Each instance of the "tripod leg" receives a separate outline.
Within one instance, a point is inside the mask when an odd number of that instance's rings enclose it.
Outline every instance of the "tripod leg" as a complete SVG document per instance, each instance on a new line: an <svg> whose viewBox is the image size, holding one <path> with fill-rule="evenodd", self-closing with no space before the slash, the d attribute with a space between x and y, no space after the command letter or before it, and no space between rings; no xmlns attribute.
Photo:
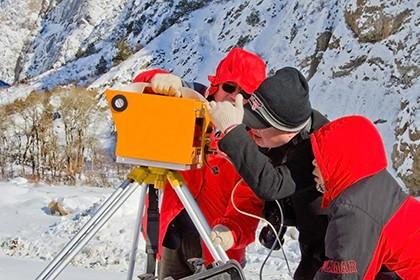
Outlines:
<svg viewBox="0 0 420 280"><path fill-rule="evenodd" d="M58 275L67 265L71 260L86 244L94 235L109 219L121 206L134 191L138 185L137 183L132 183L132 180L126 180L111 196L86 225L82 229L65 247L36 279L55 279ZM142 187L147 186L143 182Z"/></svg>
<svg viewBox="0 0 420 280"><path fill-rule="evenodd" d="M141 223L143 218L143 214L145 202L145 198L147 190L147 185L142 185L141 189L140 190L140 194L138 210L134 231L134 235L133 240L132 247L130 255L129 266L127 277L127 280L132 280L133 275L135 266L135 263L138 246L138 242L140 233Z"/></svg>
<svg viewBox="0 0 420 280"><path fill-rule="evenodd" d="M197 204L195 200L184 183L179 183L183 181L182 177L178 178L179 174L175 175L175 173L170 173L168 175L168 179L171 185L174 189L177 195L181 201L187 212L194 224L202 239L212 255L215 261L219 261L225 263L229 260L225 251L220 246L216 246L211 242L210 235L211 230L205 218Z"/></svg>
<svg viewBox="0 0 420 280"><path fill-rule="evenodd" d="M105 201L95 214L69 242L66 245L41 273L36 279L44 279L47 275L57 264L71 249L83 236L97 220L101 217L108 207L110 207L114 201L118 199L122 195L123 191L128 185L133 182L130 180L126 180L118 187L114 193L112 193L110 197L105 200Z"/></svg>

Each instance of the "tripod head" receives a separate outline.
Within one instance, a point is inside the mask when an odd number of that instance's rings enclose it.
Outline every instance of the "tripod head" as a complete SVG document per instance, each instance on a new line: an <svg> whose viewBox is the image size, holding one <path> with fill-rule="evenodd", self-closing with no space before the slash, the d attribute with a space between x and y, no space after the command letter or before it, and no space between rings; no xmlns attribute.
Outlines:
<svg viewBox="0 0 420 280"><path fill-rule="evenodd" d="M121 163L177 170L188 170L203 167L206 139L208 138L207 131L210 120L205 104L206 100L197 92L188 88L182 88L183 98L163 95L151 92L149 83L134 83L118 89L106 89L105 94L111 109L112 116L117 130L116 161Z"/></svg>

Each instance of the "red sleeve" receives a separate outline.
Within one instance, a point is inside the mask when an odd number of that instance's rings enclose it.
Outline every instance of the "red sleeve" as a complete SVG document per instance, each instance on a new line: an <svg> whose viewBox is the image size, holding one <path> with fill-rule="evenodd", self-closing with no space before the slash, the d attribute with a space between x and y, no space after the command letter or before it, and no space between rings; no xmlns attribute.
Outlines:
<svg viewBox="0 0 420 280"><path fill-rule="evenodd" d="M169 73L168 71L161 69L150 69L152 70L147 70L140 73L136 76L133 80L134 83L141 82L150 82L154 75L160 73Z"/></svg>
<svg viewBox="0 0 420 280"><path fill-rule="evenodd" d="M223 217L218 218L213 222L212 227L218 224L222 224L228 227L232 231L234 238L234 246L230 249L237 249L244 248L249 244L253 242L255 238L255 232L259 222L259 220L239 213L234 207L230 199ZM245 184L242 179L235 191L233 198L236 206L239 210L261 217L263 208L263 202L254 193L247 184Z"/></svg>

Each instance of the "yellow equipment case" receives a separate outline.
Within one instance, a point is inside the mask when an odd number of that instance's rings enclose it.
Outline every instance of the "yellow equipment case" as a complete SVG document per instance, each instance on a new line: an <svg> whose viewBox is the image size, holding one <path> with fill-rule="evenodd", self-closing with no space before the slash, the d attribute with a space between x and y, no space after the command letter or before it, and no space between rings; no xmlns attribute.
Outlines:
<svg viewBox="0 0 420 280"><path fill-rule="evenodd" d="M206 132L210 121L205 104L205 99L198 93L191 89L182 88L182 98L151 93L147 83L135 83L119 89L109 89L104 92L110 105L117 132L116 154L117 162L138 165L164 168L176 170L187 170L201 167L204 159L204 147L206 143Z"/></svg>

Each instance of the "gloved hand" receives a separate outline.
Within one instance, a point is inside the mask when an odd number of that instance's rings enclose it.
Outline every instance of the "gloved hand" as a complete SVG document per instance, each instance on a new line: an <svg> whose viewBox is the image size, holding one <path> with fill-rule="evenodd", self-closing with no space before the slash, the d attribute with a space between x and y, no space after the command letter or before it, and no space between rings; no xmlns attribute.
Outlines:
<svg viewBox="0 0 420 280"><path fill-rule="evenodd" d="M216 126L216 128L226 133L226 129L230 128L233 126L241 124L243 120L244 115L243 100L243 96L240 94L238 94L235 99L235 105L231 104L232 103L226 101L222 102L218 102L212 101L208 104L208 108L212 123Z"/></svg>
<svg viewBox="0 0 420 280"><path fill-rule="evenodd" d="M230 249L234 244L234 238L232 233L229 228L221 224L217 224L212 230L210 236L210 238L212 242L215 246L220 245L225 251Z"/></svg>
<svg viewBox="0 0 420 280"><path fill-rule="evenodd" d="M281 247L272 229L272 228L267 225L261 229L259 236L259 240L262 245L266 248L270 249L274 246L273 251L274 250L279 250ZM277 232L279 238L282 246L284 243L284 236L287 230L287 226L283 226L280 232L280 225L275 223L274 227ZM276 241L276 245L275 246L273 245Z"/></svg>
<svg viewBox="0 0 420 280"><path fill-rule="evenodd" d="M159 73L154 75L154 76L151 80L151 86L154 92L159 93L166 95L180 97L182 96L181 89L182 87L182 83L181 78L173 74L167 73L169 74L163 73Z"/></svg>

